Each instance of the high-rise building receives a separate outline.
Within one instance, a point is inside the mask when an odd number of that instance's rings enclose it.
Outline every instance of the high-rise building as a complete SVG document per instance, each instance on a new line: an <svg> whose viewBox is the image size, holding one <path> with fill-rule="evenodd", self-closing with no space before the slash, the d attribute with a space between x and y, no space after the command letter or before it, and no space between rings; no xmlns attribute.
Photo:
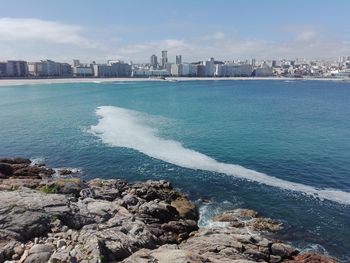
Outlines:
<svg viewBox="0 0 350 263"><path fill-rule="evenodd" d="M158 67L158 63L157 56L154 54L153 54L150 59L150 64L153 69L156 69Z"/></svg>
<svg viewBox="0 0 350 263"><path fill-rule="evenodd" d="M81 62L80 64L80 60L76 59L74 59L73 62L73 67L77 67L80 66Z"/></svg>
<svg viewBox="0 0 350 263"><path fill-rule="evenodd" d="M176 63L177 65L182 64L182 56L181 55L177 55L176 58Z"/></svg>
<svg viewBox="0 0 350 263"><path fill-rule="evenodd" d="M5 62L0 62L0 77L6 76L7 74L7 68L6 70L7 66L7 63Z"/></svg>
<svg viewBox="0 0 350 263"><path fill-rule="evenodd" d="M215 70L215 63L214 58L210 58L210 60L205 61L205 76L209 76L208 77L214 76Z"/></svg>
<svg viewBox="0 0 350 263"><path fill-rule="evenodd" d="M6 68L6 70L7 76L12 77L21 77L28 76L28 66L26 61L7 61Z"/></svg>
<svg viewBox="0 0 350 263"><path fill-rule="evenodd" d="M167 52L168 51L164 50L162 52L162 59L161 64L162 68L165 68L165 65L168 63Z"/></svg>
<svg viewBox="0 0 350 263"><path fill-rule="evenodd" d="M253 58L251 62L252 67L255 67L256 63L256 59Z"/></svg>

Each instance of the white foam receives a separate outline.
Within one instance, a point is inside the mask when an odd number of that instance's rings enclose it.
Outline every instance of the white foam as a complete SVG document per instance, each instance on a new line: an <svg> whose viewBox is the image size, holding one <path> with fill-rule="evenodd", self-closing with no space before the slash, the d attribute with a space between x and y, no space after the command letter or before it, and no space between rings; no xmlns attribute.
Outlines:
<svg viewBox="0 0 350 263"><path fill-rule="evenodd" d="M199 152L184 147L180 142L163 138L158 135L158 130L147 125L146 123L149 116L138 112L118 107L110 106L103 106L96 109L96 113L100 118L98 124L90 127L90 132L101 138L103 142L111 146L131 148L154 158L186 168L210 171L233 176L255 182L282 189L300 192L320 198L321 200L325 199L344 204L350 204L350 193L334 189L318 189L314 187L281 179L243 167L243 166L219 162L212 158Z"/></svg>

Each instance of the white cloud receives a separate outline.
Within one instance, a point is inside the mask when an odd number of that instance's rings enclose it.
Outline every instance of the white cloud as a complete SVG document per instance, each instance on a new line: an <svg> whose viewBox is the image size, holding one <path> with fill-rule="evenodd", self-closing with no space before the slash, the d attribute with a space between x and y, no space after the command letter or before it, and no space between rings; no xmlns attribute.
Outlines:
<svg viewBox="0 0 350 263"><path fill-rule="evenodd" d="M80 26L64 24L59 22L49 21L32 18L0 18L0 41L14 42L17 41L42 41L59 44L72 44L80 47L87 48L95 48L98 46L94 43L85 38L81 34L82 29Z"/></svg>
<svg viewBox="0 0 350 263"><path fill-rule="evenodd" d="M324 31L309 27L285 27L278 37L247 38L239 34L237 30L230 32L215 30L211 33L195 34L188 34L192 32L197 32L190 24L182 23L174 25L175 30L160 30L159 25L148 28L147 34L153 39L160 38L159 32L165 32L162 39L151 41L143 38L145 36L134 31L146 28L135 26L131 28L112 25L106 28L84 28L78 25L71 25L59 22L43 20L32 18L0 18L0 50L2 50L0 59L25 59L30 61L49 58L59 61L70 61L75 57L87 62L92 61L102 62L108 59L122 59L126 61L147 62L152 54L160 55L161 50L168 50L169 61L175 61L175 55L183 54L183 60L188 62L202 60L212 57L221 60L231 60L255 58L259 59L306 58L335 58L341 55L350 55L350 40L348 36L343 36L339 39ZM117 31L120 29L126 30L122 33ZM100 41L94 41L90 39L97 39Z"/></svg>

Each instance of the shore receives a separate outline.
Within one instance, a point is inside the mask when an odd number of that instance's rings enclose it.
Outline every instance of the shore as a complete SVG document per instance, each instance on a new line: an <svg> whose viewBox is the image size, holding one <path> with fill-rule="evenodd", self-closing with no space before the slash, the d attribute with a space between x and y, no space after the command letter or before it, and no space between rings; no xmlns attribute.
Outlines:
<svg viewBox="0 0 350 263"><path fill-rule="evenodd" d="M294 263L336 263L335 259L309 252L301 252L292 246L275 239L273 234L283 228L283 224L277 220L260 217L257 212L249 209L234 209L214 216L210 227L198 228L199 217L198 208L181 192L173 188L169 182L163 180L130 183L120 179L101 180L97 178L89 181L85 181L74 175L74 171L67 169L51 169L42 164L36 164L25 158L0 158L0 263L43 263L47 262L56 263L73 262L96 263L106 262L143 263L149 262L166 263L196 263L201 262L214 263L229 262L242 263L265 262L277 263L281 262Z"/></svg>
<svg viewBox="0 0 350 263"><path fill-rule="evenodd" d="M224 81L222 80L231 81L241 81L245 80L249 81L256 80L260 81L262 80L289 81L341 81L350 82L350 79L321 78L299 78L265 77L167 77L165 80L156 78L64 78L30 79L0 79L0 86L10 86L25 85L48 84L54 84L77 83L97 83L120 82L129 82L152 81Z"/></svg>

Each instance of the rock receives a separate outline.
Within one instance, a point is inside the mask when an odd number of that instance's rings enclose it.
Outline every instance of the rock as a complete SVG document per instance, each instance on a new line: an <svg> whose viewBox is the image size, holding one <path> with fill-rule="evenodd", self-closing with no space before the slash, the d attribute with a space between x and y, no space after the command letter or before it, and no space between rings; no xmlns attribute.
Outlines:
<svg viewBox="0 0 350 263"><path fill-rule="evenodd" d="M37 191L26 189L19 191L14 191L8 192L4 191L0 191L0 201L0 215L1 229L8 231L7 236L20 234L20 240L25 241L35 237L43 235L49 231L49 224L52 217L63 216L71 210L68 206L69 201L67 197L63 195L48 195Z"/></svg>
<svg viewBox="0 0 350 263"><path fill-rule="evenodd" d="M13 174L13 176L18 177L26 177L41 178L45 178L49 177L53 174L55 173L53 169L48 169L44 167L40 167L36 165L32 166L27 166L27 167L16 170Z"/></svg>
<svg viewBox="0 0 350 263"><path fill-rule="evenodd" d="M17 157L15 158L0 158L0 163L17 164L27 164L27 165L31 163L30 159L23 158Z"/></svg>
<svg viewBox="0 0 350 263"><path fill-rule="evenodd" d="M337 263L338 261L336 260L323 255L321 255L314 253L302 253L296 256L291 260L284 261L284 262L289 263Z"/></svg>
<svg viewBox="0 0 350 263"><path fill-rule="evenodd" d="M282 224L278 222L268 218L256 218L252 220L248 222L247 221L247 225L252 227L254 230L261 231L267 231L274 232L278 231L282 229Z"/></svg>
<svg viewBox="0 0 350 263"><path fill-rule="evenodd" d="M16 246L14 249L14 253L20 256L23 254L25 249L24 246L20 245Z"/></svg>
<svg viewBox="0 0 350 263"><path fill-rule="evenodd" d="M67 263L74 262L68 251L55 251L51 256L49 260L50 263Z"/></svg>
<svg viewBox="0 0 350 263"><path fill-rule="evenodd" d="M1 172L0 189L0 263L6 260L16 260L20 263L37 262L80 262L91 263L120 261L127 262L211 262L215 263L224 262L246 263L255 262L305 262L334 263L330 259L308 254L299 255L293 247L270 239L266 235L265 231L277 231L282 225L274 220L259 217L255 211L247 209L235 209L215 216L214 221L225 222L214 227L198 229L198 213L196 207L181 193L173 189L168 181L152 181L132 183L117 179L109 180L96 179L86 182L78 178L56 179L50 176L51 170L41 166L29 165L27 160L3 159L2 171L8 174L13 173L9 177Z"/></svg>
<svg viewBox="0 0 350 263"><path fill-rule="evenodd" d="M175 207L180 216L180 217L185 218L196 220L198 220L198 213L194 204L190 202L189 201L188 199L182 196L178 198L171 202L171 206Z"/></svg>
<svg viewBox="0 0 350 263"><path fill-rule="evenodd" d="M123 261L123 263L181 263L190 263L207 262L211 262L206 258L201 256L194 252L190 252L185 250L177 249L171 248L173 247L168 248L165 246L159 248L155 250L151 250L143 249L135 253L131 256Z"/></svg>
<svg viewBox="0 0 350 263"><path fill-rule="evenodd" d="M61 179L55 180L45 185L49 189L54 189L54 192L57 193L68 195L72 195L78 197L79 197L81 191L84 186L84 185L81 179L77 178L64 178L66 179Z"/></svg>
<svg viewBox="0 0 350 263"><path fill-rule="evenodd" d="M29 251L29 254L27 258L25 259L24 263L47 263L51 255L54 251L54 246L50 245L39 244L35 244Z"/></svg>
<svg viewBox="0 0 350 263"><path fill-rule="evenodd" d="M65 240L61 239L59 241L58 239L56 246L58 247L56 248L61 248L67 245Z"/></svg>
<svg viewBox="0 0 350 263"><path fill-rule="evenodd" d="M65 175L69 175L73 174L73 171L69 169L58 169L57 171L59 175L64 176Z"/></svg>
<svg viewBox="0 0 350 263"><path fill-rule="evenodd" d="M53 253L55 249L54 246L50 245L40 244L36 244L29 250L29 254L33 254L48 253Z"/></svg>
<svg viewBox="0 0 350 263"><path fill-rule="evenodd" d="M13 170L12 166L6 163L1 163L0 161L0 172L3 176L8 177L12 175L13 174Z"/></svg>
<svg viewBox="0 0 350 263"><path fill-rule="evenodd" d="M273 243L271 247L271 253L274 255L279 256L286 259L290 258L293 256L297 255L299 252L294 248L286 244L282 243Z"/></svg>

